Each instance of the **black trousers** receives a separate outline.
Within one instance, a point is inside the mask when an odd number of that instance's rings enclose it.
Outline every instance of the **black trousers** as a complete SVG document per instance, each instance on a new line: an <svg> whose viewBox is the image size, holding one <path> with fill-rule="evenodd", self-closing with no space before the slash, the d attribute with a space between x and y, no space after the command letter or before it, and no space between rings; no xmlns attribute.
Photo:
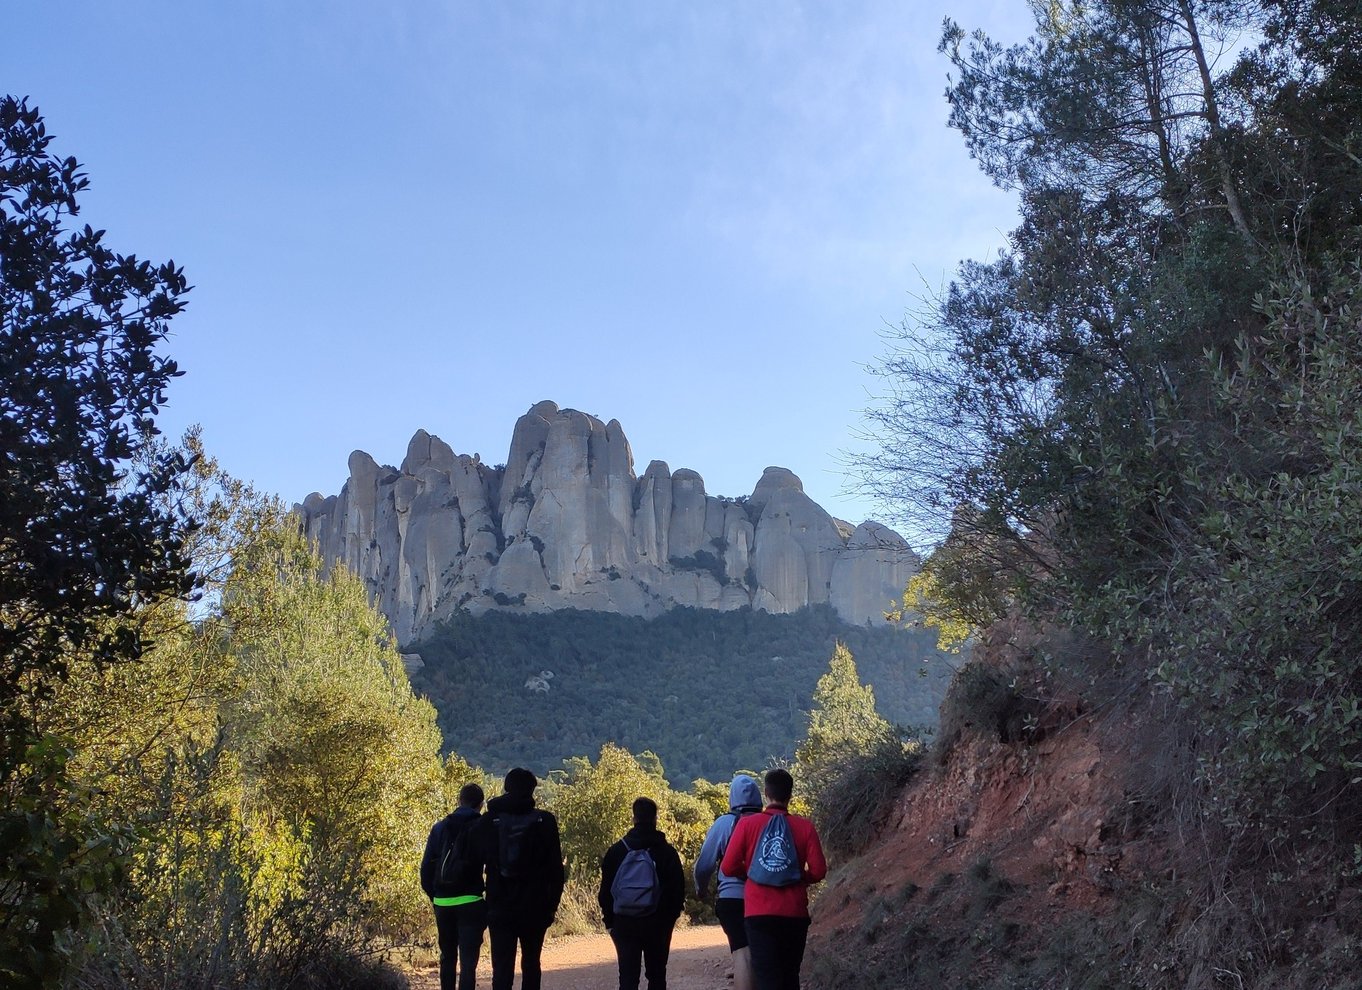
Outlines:
<svg viewBox="0 0 1362 990"><path fill-rule="evenodd" d="M479 900L472 903L454 906L434 906L440 954L440 976L441 990L476 990L476 969L487 921L485 901Z"/></svg>
<svg viewBox="0 0 1362 990"><path fill-rule="evenodd" d="M811 919L804 917L789 917L770 915L746 916L745 923L751 954L751 960L756 990L799 990L799 976Z"/></svg>
<svg viewBox="0 0 1362 990"><path fill-rule="evenodd" d="M633 919L617 917L610 933L617 952L620 990L638 990L641 972L646 973L648 990L666 990L666 972L674 924L652 919Z"/></svg>
<svg viewBox="0 0 1362 990"><path fill-rule="evenodd" d="M492 990L511 990L513 984L518 947L520 952L521 990L541 990L541 955L547 927L542 925L530 925L517 921L498 921L491 922L489 928L492 975Z"/></svg>
<svg viewBox="0 0 1362 990"><path fill-rule="evenodd" d="M732 898L718 897L715 902L715 913L725 934L731 952L735 952L748 946L744 914L745 902L743 898Z"/></svg>

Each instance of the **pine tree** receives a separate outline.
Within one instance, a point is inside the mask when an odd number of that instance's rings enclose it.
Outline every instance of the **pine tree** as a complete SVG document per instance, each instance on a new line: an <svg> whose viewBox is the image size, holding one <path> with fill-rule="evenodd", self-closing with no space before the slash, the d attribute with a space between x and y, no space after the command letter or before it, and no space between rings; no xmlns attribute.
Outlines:
<svg viewBox="0 0 1362 990"><path fill-rule="evenodd" d="M814 709L810 712L808 733L796 751L796 778L802 787L816 791L820 780L836 765L847 758L871 749L875 744L892 734L892 725L877 712L872 686L860 682L853 655L843 643L837 643L829 663L829 671L819 679L813 695Z"/></svg>

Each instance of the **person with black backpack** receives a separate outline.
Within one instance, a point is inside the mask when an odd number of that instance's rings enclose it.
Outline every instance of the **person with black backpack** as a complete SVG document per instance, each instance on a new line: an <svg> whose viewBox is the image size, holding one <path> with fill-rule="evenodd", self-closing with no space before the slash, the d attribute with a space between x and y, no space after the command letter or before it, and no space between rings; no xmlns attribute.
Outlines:
<svg viewBox="0 0 1362 990"><path fill-rule="evenodd" d="M522 990L541 990L541 954L546 933L555 917L566 882L558 822L552 813L536 808L533 793L538 781L532 771L517 767L509 771L504 778L504 794L488 802L487 811L469 835L470 852L486 869L486 898L491 952L492 990L511 990L519 949Z"/></svg>
<svg viewBox="0 0 1362 990"><path fill-rule="evenodd" d="M640 796L632 804L633 827L606 851L601 863L601 880L598 898L605 926L615 945L618 961L620 990L638 990L641 970L646 973L648 990L665 990L667 964L673 930L684 905L685 881L679 855L657 828L658 806L653 800Z"/></svg>
<svg viewBox="0 0 1362 990"><path fill-rule="evenodd" d="M715 912L727 939L734 967L733 990L753 990L753 980L748 940L746 935L744 913L744 879L730 876L718 868L736 825L743 818L762 811L762 796L758 783L751 775L736 774L730 786L729 812L717 818L708 831L695 864L694 879L696 896L703 900L707 898L711 878L717 871L718 879Z"/></svg>
<svg viewBox="0 0 1362 990"><path fill-rule="evenodd" d="M764 786L767 808L738 822L719 866L729 876L745 878L744 895L745 924L757 990L799 990L799 975L810 923L807 888L825 878L827 865L815 827L809 819L787 812L793 789L793 778L785 769L767 771Z"/></svg>
<svg viewBox="0 0 1362 990"><path fill-rule="evenodd" d="M468 853L468 832L479 819L485 793L477 783L469 783L460 788L458 808L434 824L429 835L420 867L421 886L432 902L438 934L441 990L475 990L476 968L487 924L487 910L483 899L484 887L481 865Z"/></svg>

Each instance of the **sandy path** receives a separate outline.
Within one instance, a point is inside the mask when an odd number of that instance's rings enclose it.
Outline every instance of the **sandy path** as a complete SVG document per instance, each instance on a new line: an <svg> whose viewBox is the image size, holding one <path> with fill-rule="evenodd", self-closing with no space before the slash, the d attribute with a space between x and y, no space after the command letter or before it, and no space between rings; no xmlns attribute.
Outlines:
<svg viewBox="0 0 1362 990"><path fill-rule="evenodd" d="M619 984L614 947L608 935L602 934L557 940L546 945L542 958L544 990L610 990ZM721 929L717 924L679 928L673 938L667 973L668 990L723 990L732 986L729 952ZM429 968L412 974L410 985L413 990L439 990L438 971ZM490 989L490 967L485 957L478 970L478 989ZM646 979L640 982L646 988Z"/></svg>

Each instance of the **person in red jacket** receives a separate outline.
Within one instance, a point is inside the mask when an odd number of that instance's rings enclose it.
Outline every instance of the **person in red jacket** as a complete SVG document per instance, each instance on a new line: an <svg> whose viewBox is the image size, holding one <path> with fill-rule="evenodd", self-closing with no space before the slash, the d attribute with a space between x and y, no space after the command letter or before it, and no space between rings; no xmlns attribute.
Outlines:
<svg viewBox="0 0 1362 990"><path fill-rule="evenodd" d="M744 916L757 990L796 990L810 922L807 887L824 879L828 868L815 827L809 819L788 813L787 806L793 792L793 779L787 770L775 769L765 774L764 789L767 806L762 813L748 816L737 823L719 868L727 875L744 878ZM749 873L768 826L774 816L782 816L793 844L798 876L791 883L775 886L757 881Z"/></svg>

